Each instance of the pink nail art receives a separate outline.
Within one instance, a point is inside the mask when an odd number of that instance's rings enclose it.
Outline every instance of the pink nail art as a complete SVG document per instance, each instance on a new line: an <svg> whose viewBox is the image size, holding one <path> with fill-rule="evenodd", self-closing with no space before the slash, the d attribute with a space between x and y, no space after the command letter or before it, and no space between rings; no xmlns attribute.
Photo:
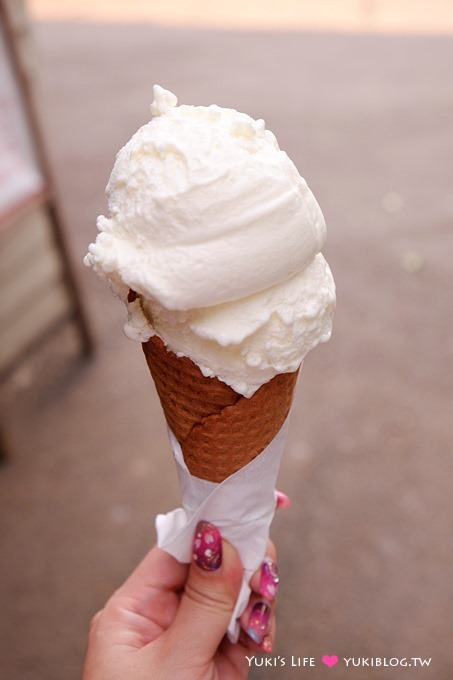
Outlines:
<svg viewBox="0 0 453 680"><path fill-rule="evenodd" d="M275 490L276 509L284 509L289 508L291 504L291 500L290 499L287 495L282 492L278 490Z"/></svg>
<svg viewBox="0 0 453 680"><path fill-rule="evenodd" d="M222 545L220 532L215 525L205 521L201 521L197 524L193 544L193 561L202 569L208 571L214 571L220 567L222 559Z"/></svg>
<svg viewBox="0 0 453 680"><path fill-rule="evenodd" d="M264 638L268 630L270 614L270 608L265 602L259 601L253 605L250 614L246 631L247 635L258 644L262 644Z"/></svg>
<svg viewBox="0 0 453 680"><path fill-rule="evenodd" d="M262 596L269 600L274 600L277 594L279 582L279 578L277 565L269 558L265 558L261 566L259 590Z"/></svg>
<svg viewBox="0 0 453 680"><path fill-rule="evenodd" d="M263 640L260 646L262 650L266 653L271 653L273 648L273 645L271 635L266 635Z"/></svg>

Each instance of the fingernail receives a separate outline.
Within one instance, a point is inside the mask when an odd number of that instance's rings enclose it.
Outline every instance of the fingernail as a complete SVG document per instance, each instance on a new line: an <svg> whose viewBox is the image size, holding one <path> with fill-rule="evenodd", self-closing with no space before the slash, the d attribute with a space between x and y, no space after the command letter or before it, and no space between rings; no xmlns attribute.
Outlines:
<svg viewBox="0 0 453 680"><path fill-rule="evenodd" d="M220 567L222 560L222 543L220 533L216 526L206 521L200 521L197 525L194 537L193 546L193 560L200 568L206 571L214 571Z"/></svg>
<svg viewBox="0 0 453 680"><path fill-rule="evenodd" d="M291 500L290 499L287 495L282 492L278 490L275 490L276 509L284 509L289 508L291 504Z"/></svg>
<svg viewBox="0 0 453 680"><path fill-rule="evenodd" d="M273 648L273 644L271 635L270 634L265 636L260 646L262 650L266 653L271 653Z"/></svg>
<svg viewBox="0 0 453 680"><path fill-rule="evenodd" d="M253 606L249 616L248 625L246 629L247 635L258 644L262 644L264 638L268 630L270 614L270 607L264 602L258 601Z"/></svg>
<svg viewBox="0 0 453 680"><path fill-rule="evenodd" d="M269 600L274 600L277 594L279 582L279 578L277 565L269 558L265 558L261 567L259 587L259 591L263 597Z"/></svg>

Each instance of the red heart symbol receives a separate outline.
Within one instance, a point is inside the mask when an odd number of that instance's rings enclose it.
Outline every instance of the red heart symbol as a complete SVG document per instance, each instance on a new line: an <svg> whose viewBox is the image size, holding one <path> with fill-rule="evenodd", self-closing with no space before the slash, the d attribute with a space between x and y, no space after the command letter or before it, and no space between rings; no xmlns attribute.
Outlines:
<svg viewBox="0 0 453 680"><path fill-rule="evenodd" d="M337 664L339 660L338 656L336 655L323 655L321 658L322 663L328 667L330 668Z"/></svg>

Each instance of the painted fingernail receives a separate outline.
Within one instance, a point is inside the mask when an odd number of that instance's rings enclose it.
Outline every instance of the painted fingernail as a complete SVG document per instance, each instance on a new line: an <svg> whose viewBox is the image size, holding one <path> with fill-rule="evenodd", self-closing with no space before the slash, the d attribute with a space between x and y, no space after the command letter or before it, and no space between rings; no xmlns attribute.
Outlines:
<svg viewBox="0 0 453 680"><path fill-rule="evenodd" d="M290 499L287 495L282 492L278 490L275 490L275 495L276 509L284 509L289 508L291 504L291 500Z"/></svg>
<svg viewBox="0 0 453 680"><path fill-rule="evenodd" d="M262 650L266 653L271 653L273 648L273 644L271 635L270 634L265 636L260 646Z"/></svg>
<svg viewBox="0 0 453 680"><path fill-rule="evenodd" d="M200 568L206 571L214 571L220 567L222 560L222 542L220 533L216 526L206 521L200 521L197 525L194 537L193 546L193 560Z"/></svg>
<svg viewBox="0 0 453 680"><path fill-rule="evenodd" d="M269 600L274 600L277 594L279 582L279 578L277 565L269 558L265 558L262 564L260 574L259 591L263 597Z"/></svg>
<svg viewBox="0 0 453 680"><path fill-rule="evenodd" d="M249 616L248 624L246 630L247 635L258 644L262 644L264 638L267 633L269 624L270 614L270 607L264 602L258 600L253 606Z"/></svg>

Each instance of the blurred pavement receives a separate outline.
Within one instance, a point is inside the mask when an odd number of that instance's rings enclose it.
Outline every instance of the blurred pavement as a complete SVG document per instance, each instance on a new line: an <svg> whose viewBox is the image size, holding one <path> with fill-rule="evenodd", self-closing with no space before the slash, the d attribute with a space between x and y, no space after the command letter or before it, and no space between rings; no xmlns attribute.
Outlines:
<svg viewBox="0 0 453 680"><path fill-rule="evenodd" d="M1 579L0 677L10 680L76 680L79 676L88 620L154 541L153 516L178 505L178 491L161 412L139 348L122 336L122 307L80 262L95 233L95 216L106 210L104 188L117 150L148 117L153 82L173 90L182 103L227 105L265 119L309 183L322 206L330 230L326 254L339 288L333 341L310 354L301 374L279 486L293 498L292 508L276 518L272 533L278 547L282 580L276 654L288 660L285 668L255 669L251 678L329 678L450 680L453 597L451 378L452 355L453 151L453 42L450 36L340 34L203 30L139 25L39 22L35 27L39 103L67 226L67 235L97 341L97 356L90 364L77 361L74 335L69 328L17 370L0 394L15 453L0 472L2 566ZM325 668L318 662L322 653L348 657L432 657L430 668ZM290 657L317 656L317 667L305 670L288 666Z"/></svg>

